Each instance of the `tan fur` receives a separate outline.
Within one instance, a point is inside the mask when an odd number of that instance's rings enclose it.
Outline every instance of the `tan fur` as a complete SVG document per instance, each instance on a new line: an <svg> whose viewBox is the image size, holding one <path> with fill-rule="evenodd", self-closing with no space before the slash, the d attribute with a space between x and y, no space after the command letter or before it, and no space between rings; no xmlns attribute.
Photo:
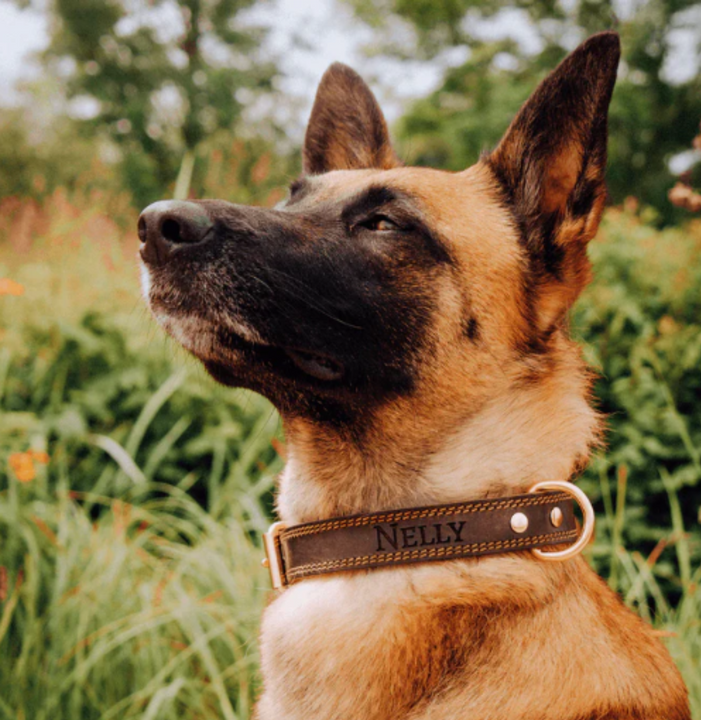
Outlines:
<svg viewBox="0 0 701 720"><path fill-rule="evenodd" d="M641 621L625 610L582 561L556 566L535 563L529 558L508 557L475 561L469 565L452 564L308 580L289 589L267 610L262 638L265 676L273 681L273 689L263 696L259 710L261 718L364 718L368 720L405 717L415 719L472 718L557 720L586 717L684 718L685 696L677 673L664 650ZM621 714L622 707L637 708L637 714Z"/></svg>

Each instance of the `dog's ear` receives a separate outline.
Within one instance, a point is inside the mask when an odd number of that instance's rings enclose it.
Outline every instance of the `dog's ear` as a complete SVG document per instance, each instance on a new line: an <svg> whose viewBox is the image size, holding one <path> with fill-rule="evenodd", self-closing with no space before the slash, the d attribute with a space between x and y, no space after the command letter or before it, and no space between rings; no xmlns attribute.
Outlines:
<svg viewBox="0 0 701 720"><path fill-rule="evenodd" d="M352 69L340 63L333 63L323 76L318 89L306 133L303 154L303 166L305 174L320 174L333 170L370 168L387 169L400 165L391 147L385 119L373 94L361 77Z"/></svg>
<svg viewBox="0 0 701 720"><path fill-rule="evenodd" d="M529 253L535 284L539 288L538 321L541 330L548 331L559 321L589 279L589 265L586 255L586 244L596 233L606 199L605 177L607 135L607 116L620 56L620 43L617 33L605 32L591 37L571 53L539 86L512 122L500 144L487 160L496 175L514 212Z"/></svg>

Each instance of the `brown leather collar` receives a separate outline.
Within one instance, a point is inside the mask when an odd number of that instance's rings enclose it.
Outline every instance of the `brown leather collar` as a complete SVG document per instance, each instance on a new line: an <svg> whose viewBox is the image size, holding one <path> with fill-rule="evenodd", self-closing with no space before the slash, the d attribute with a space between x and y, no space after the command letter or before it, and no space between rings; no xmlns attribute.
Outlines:
<svg viewBox="0 0 701 720"><path fill-rule="evenodd" d="M343 571L368 569L422 562L441 561L539 548L578 541L574 545L586 544L593 530L593 513L586 497L573 484L552 482L541 485L557 486L557 490L446 505L407 509L336 518L286 527L283 523L275 523L264 537L269 569L274 587L279 588L305 578ZM586 538L580 536L575 519L571 495L577 499L585 513ZM545 553L536 550L540 558L559 558L566 553Z"/></svg>

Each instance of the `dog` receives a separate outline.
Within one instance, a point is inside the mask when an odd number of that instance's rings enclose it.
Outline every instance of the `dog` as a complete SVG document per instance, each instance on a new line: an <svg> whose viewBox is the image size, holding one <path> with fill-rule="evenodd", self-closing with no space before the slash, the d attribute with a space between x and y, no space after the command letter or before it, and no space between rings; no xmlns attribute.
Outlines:
<svg viewBox="0 0 701 720"><path fill-rule="evenodd" d="M586 249L597 230L606 199L607 114L620 56L619 37L610 31L593 36L571 53L541 84L519 112L495 150L461 173L402 166L391 146L386 122L370 89L352 69L334 63L321 79L303 145L303 175L291 185L288 199L272 210L211 200L155 203L139 217L144 291L156 320L222 384L252 389L270 399L279 410L287 437L288 459L279 484L277 511L295 539L311 532L373 527L379 551L410 560L407 564L362 566L344 561L312 563L315 573L287 571L287 582L264 612L261 635L263 690L255 711L258 720L514 720L690 720L687 692L672 659L648 626L627 608L579 556L556 564L535 556L518 540L473 543L496 554L451 555L438 548L403 550L437 544L463 553L465 522L403 525L397 520L451 512L535 507L545 496L528 494L535 482L575 480L600 440L603 422L591 403L592 378L568 332L566 316L591 275ZM529 519L519 512L498 533L519 533ZM562 523L562 510L553 508L542 522ZM316 545L323 555L337 540Z"/></svg>

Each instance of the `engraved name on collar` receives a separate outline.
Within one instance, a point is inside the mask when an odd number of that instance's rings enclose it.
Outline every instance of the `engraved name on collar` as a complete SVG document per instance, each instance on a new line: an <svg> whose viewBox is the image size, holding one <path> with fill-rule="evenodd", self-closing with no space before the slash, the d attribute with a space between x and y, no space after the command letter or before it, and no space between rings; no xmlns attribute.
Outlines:
<svg viewBox="0 0 701 720"><path fill-rule="evenodd" d="M462 541L462 534L465 524L464 520L459 522L453 522L426 524L420 524L409 526L399 527L398 523L388 523L378 524L373 526L376 536L376 547L375 552L386 552L448 544Z"/></svg>

